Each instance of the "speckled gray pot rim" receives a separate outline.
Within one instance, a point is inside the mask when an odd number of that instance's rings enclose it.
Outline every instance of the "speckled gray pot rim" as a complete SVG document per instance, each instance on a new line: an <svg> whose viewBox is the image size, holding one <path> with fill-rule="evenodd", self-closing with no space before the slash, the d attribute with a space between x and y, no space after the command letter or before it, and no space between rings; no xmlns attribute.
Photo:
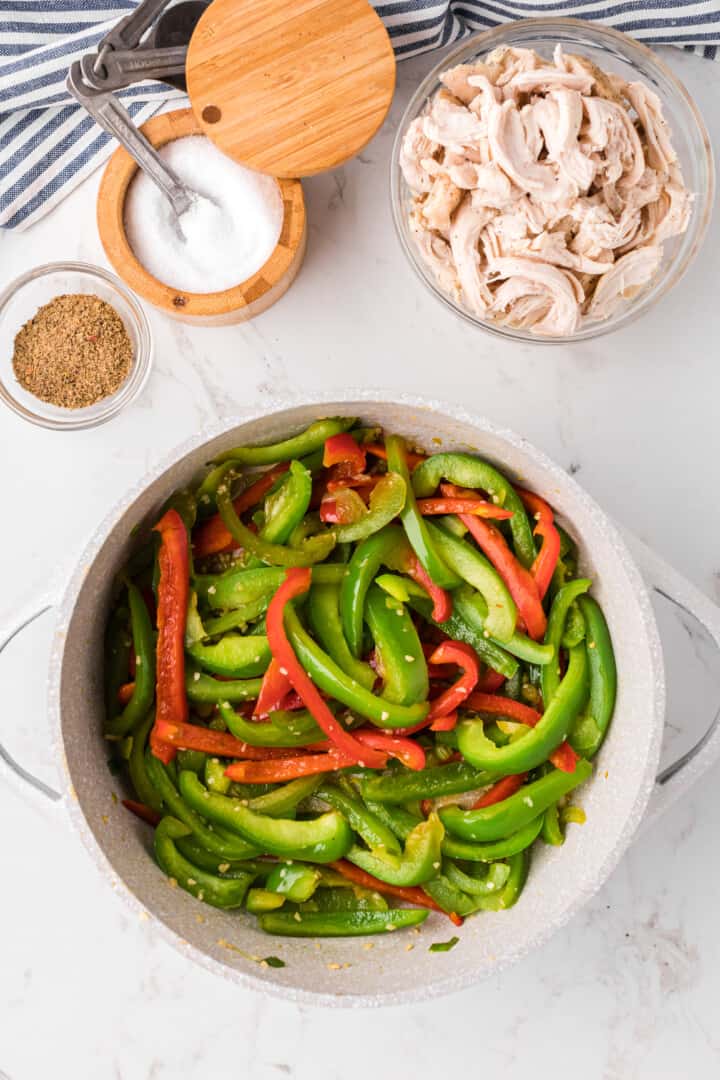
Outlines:
<svg viewBox="0 0 720 1080"><path fill-rule="evenodd" d="M126 493L101 523L83 551L59 604L48 682L48 712L65 807L99 871L139 918L151 920L155 930L183 955L213 972L242 986L297 1003L336 1007L371 1007L415 1003L467 988L509 967L546 942L597 893L617 865L642 820L655 783L659 763L665 710L665 678L661 643L648 589L622 537L600 507L567 472L519 435L461 407L444 401L380 390L348 389L303 395L286 395L207 426L170 452ZM561 915L538 929L535 937L514 953L508 954L490 970L448 977L429 986L417 985L399 992L345 995L324 993L288 987L267 977L230 968L184 940L145 907L117 874L92 833L77 800L70 778L61 729L60 682L63 652L69 624L85 575L118 521L149 484L159 478L174 463L212 439L240 425L302 405L313 406L339 405L344 401L384 404L391 403L419 410L437 412L503 440L529 456L546 472L548 485L560 479L594 523L596 530L604 533L633 585L633 602L638 606L651 651L655 697L651 708L653 729L641 783L614 849ZM583 536L587 547L593 539Z"/></svg>

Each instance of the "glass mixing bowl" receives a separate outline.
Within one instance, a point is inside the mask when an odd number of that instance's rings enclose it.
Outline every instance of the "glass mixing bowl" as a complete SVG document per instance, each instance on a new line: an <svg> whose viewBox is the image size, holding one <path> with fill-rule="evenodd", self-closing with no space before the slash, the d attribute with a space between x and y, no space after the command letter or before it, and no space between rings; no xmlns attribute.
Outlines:
<svg viewBox="0 0 720 1080"><path fill-rule="evenodd" d="M148 321L138 302L115 276L100 268L79 262L63 262L43 265L18 277L0 294L0 399L19 416L40 426L58 430L75 430L93 427L106 422L137 397L144 387L150 371L152 355L152 341ZM36 314L39 309L60 294L93 294L110 304L122 319L133 347L133 363L128 377L115 393L87 407L74 409L55 406L38 398L23 388L16 378L12 363L15 336L24 324Z"/></svg>
<svg viewBox="0 0 720 1080"><path fill-rule="evenodd" d="M583 341L623 327L653 306L680 280L699 251L709 223L714 195L714 165L709 137L701 115L685 87L654 52L621 32L582 20L559 18L516 21L473 36L445 56L420 84L404 112L394 144L391 161L391 195L394 223L401 245L414 270L434 295L456 314L479 328L505 338L542 344ZM441 86L439 74L456 65L482 59L500 45L533 49L549 61L558 42L566 52L584 54L603 70L614 72L627 81L642 80L660 97L687 187L694 195L688 229L683 235L664 241L662 265L649 285L606 320L582 325L575 334L561 337L541 336L481 319L443 291L420 256L409 228L408 215L412 195L399 168L400 145L409 124L426 110L430 99Z"/></svg>

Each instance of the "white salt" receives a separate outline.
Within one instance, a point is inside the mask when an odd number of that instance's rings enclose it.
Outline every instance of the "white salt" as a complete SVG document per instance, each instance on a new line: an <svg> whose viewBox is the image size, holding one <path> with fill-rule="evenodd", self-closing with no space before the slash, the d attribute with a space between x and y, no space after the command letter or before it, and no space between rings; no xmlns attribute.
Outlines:
<svg viewBox="0 0 720 1080"><path fill-rule="evenodd" d="M143 266L157 279L173 288L190 292L207 293L228 289L244 281L259 270L272 253L280 237L283 220L282 196L276 180L248 169L230 159L204 136L188 136L170 142L160 149L160 155L184 183L211 201L199 200L178 219L168 199L142 171L138 170L129 188L125 203L125 230L132 250Z"/></svg>

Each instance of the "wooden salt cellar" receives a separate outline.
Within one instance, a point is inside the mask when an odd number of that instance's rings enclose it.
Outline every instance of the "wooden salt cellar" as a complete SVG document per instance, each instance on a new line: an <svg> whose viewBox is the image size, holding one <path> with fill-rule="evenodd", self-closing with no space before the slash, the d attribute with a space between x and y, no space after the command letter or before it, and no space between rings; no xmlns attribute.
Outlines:
<svg viewBox="0 0 720 1080"><path fill-rule="evenodd" d="M280 240L272 255L256 274L228 290L204 294L178 291L154 278L137 260L127 240L124 225L124 198L138 166L122 147L115 151L107 166L99 189L97 211L99 234L110 263L132 290L176 319L217 326L249 319L270 307L288 289L300 269L305 250L306 220L301 178L339 166L360 151L381 126L391 103L395 82L395 60L386 30L366 0L214 0L197 24L188 49L186 76L192 108L159 115L144 124L142 130L156 148L187 135L205 135L239 164L276 177L283 197L284 219Z"/></svg>
<svg viewBox="0 0 720 1080"><path fill-rule="evenodd" d="M133 291L169 315L182 321L207 325L224 325L247 320L266 310L287 291L299 270L304 256L306 237L306 217L302 187L299 180L278 179L284 205L284 220L279 242L268 260L257 272L245 281L229 289L210 293L198 293L176 290L158 280L137 259L127 239L124 224L124 206L126 193L137 169L136 163L123 148L117 148L106 167L98 193L97 218L100 238L109 261L119 275ZM142 131L157 149L174 139L203 133L191 109L183 109L156 116L143 125Z"/></svg>

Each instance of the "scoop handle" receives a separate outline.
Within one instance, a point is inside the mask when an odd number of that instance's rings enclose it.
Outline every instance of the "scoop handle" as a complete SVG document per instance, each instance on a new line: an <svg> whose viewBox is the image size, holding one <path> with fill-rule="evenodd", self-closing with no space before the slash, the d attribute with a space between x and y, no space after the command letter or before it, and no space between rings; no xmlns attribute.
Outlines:
<svg viewBox="0 0 720 1080"><path fill-rule="evenodd" d="M13 757L4 745L0 741L0 758L18 778L35 789L52 802L61 800L61 794L25 768ZM53 607L53 603L48 600L39 602L38 606L30 613L19 616L14 625L7 630L0 642L0 655L17 636Z"/></svg>
<svg viewBox="0 0 720 1080"><path fill-rule="evenodd" d="M634 535L624 532L624 537L652 593L659 595L696 620L704 627L720 652L720 608L695 586ZM659 773L643 824L643 829L658 818L689 790L702 775L720 759L720 703L715 703L713 715L706 730L692 747Z"/></svg>
<svg viewBox="0 0 720 1080"><path fill-rule="evenodd" d="M98 91L88 86L84 80L80 63L76 61L71 67L67 79L67 89L94 119L99 126L119 142L143 170L163 192L169 200L178 218L191 206L193 199L192 195L173 170L165 164L155 149L135 125L129 113L114 95L105 91Z"/></svg>

